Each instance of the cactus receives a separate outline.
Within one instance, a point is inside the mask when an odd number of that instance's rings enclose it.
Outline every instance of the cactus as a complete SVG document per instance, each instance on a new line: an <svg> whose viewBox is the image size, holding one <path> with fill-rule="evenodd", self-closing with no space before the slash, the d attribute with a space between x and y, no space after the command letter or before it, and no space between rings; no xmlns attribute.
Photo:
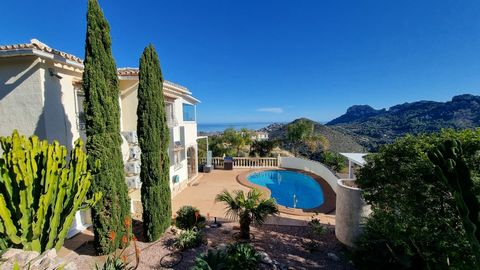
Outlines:
<svg viewBox="0 0 480 270"><path fill-rule="evenodd" d="M474 192L474 186L470 170L463 156L462 144L457 140L447 140L435 149L428 155L430 160L434 165L434 173L437 179L446 183L449 188L457 207L468 239L470 243L478 265L480 265L480 216L480 204Z"/></svg>
<svg viewBox="0 0 480 270"><path fill-rule="evenodd" d="M65 158L68 150L55 141L50 145L46 140L42 141L36 136L28 137L20 136L15 129L11 137L0 137L0 143L4 152L0 158L0 238L12 246L40 252L53 248L59 250L73 221L74 216L77 211L93 205L102 197L100 193L93 194L92 198L85 199L91 183L91 172L87 170L87 156L83 150L83 142L79 139L75 143L69 159Z"/></svg>

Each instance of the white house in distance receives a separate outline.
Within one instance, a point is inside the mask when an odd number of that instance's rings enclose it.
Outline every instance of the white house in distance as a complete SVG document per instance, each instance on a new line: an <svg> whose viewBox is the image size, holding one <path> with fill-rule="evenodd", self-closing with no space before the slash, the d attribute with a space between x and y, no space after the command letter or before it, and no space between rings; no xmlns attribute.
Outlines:
<svg viewBox="0 0 480 270"><path fill-rule="evenodd" d="M254 141L259 141L268 140L269 138L269 136L267 132L257 131L255 132L253 132L251 138Z"/></svg>
<svg viewBox="0 0 480 270"><path fill-rule="evenodd" d="M85 125L83 119L83 105L84 95L82 88L83 59L52 48L34 39L29 43L0 46L0 136L10 136L14 129L27 136L34 134L50 141L57 140L71 150L74 140L80 137L85 138ZM171 139L169 149L170 163L170 185L173 197L190 181L198 175L196 106L199 102L186 87L165 81L163 90ZM132 203L132 212L135 212L140 200L140 185L139 174L140 168L138 143L136 134L137 108L138 68L120 68L118 72L120 84L121 130L124 140L122 147L125 162L126 178ZM88 219L85 214L78 213L71 234L84 229Z"/></svg>

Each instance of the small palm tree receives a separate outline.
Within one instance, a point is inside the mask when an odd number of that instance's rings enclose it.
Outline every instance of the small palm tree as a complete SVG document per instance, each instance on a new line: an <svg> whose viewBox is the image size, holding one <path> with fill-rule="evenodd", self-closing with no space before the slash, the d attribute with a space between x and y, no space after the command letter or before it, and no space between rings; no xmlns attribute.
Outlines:
<svg viewBox="0 0 480 270"><path fill-rule="evenodd" d="M238 219L240 224L240 238L245 239L250 239L250 226L252 222L259 225L263 224L269 215L273 215L278 213L278 209L275 200L271 198L263 200L261 191L254 188L249 191L246 196L242 190L237 190L233 191L233 195L226 190L216 196L215 202L222 202L226 204L226 215L236 220Z"/></svg>

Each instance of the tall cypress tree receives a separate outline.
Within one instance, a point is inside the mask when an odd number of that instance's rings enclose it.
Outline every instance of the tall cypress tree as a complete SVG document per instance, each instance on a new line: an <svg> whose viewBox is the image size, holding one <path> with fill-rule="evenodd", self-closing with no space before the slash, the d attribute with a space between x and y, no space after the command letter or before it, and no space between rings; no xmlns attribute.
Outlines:
<svg viewBox="0 0 480 270"><path fill-rule="evenodd" d="M139 67L138 107L137 108L137 130L141 152L141 170L140 175L142 183L141 192L141 196L143 207L143 220L145 237L149 241L156 241L170 225L171 221L171 193L169 185L169 158L168 153L169 137L163 92L163 79L158 56L152 44L145 48L140 60Z"/></svg>
<svg viewBox="0 0 480 270"><path fill-rule="evenodd" d="M83 88L85 92L85 110L87 142L86 147L89 158L89 168L96 168L95 161L99 161L100 165L96 170L92 187L92 192L102 192L103 196L100 202L92 209L95 246L98 253L103 254L109 253L120 244L120 240L129 228L124 225L125 218L129 218L129 201L125 179L121 148L119 90L119 85L116 67L111 50L111 41L109 33L109 25L102 12L97 0L88 0L86 41L83 80Z"/></svg>

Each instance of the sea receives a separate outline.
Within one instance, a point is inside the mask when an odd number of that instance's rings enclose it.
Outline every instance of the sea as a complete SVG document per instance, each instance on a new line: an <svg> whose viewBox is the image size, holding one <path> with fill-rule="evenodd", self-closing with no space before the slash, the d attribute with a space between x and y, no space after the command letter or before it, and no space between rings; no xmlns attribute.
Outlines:
<svg viewBox="0 0 480 270"><path fill-rule="evenodd" d="M246 128L250 130L257 130L265 127L271 124L273 124L273 122L245 122L243 123L198 123L197 128L199 132L208 133L217 132L221 132L228 128L233 128L237 130L239 130L243 128Z"/></svg>

